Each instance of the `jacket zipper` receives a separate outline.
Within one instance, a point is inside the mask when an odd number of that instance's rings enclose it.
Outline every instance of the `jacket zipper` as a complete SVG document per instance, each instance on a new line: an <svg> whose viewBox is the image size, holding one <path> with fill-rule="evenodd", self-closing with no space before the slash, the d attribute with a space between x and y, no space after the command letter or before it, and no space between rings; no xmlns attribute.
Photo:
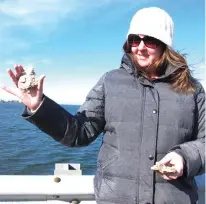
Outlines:
<svg viewBox="0 0 206 204"><path fill-rule="evenodd" d="M141 114L141 124L140 129L141 127L140 132L140 139L141 137L139 152L139 161L142 161L140 160L141 158L141 148L142 142L143 130L143 126L144 120L143 122L144 118L145 106L145 88L143 84L143 97L141 111L142 109ZM137 183L137 190L138 200L136 195L136 204L140 203L138 202L139 200L139 183ZM140 175L140 170L139 172L140 168L140 165L138 165L138 174L137 179L138 177L137 181L139 181Z"/></svg>

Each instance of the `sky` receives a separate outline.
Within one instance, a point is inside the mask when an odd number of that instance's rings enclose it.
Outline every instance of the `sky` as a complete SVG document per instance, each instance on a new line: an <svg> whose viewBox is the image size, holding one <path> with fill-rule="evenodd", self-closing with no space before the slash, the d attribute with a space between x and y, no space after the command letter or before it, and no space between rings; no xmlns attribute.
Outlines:
<svg viewBox="0 0 206 204"><path fill-rule="evenodd" d="M205 78L205 26L205 4L204 0L135 0L37 0L30 1L26 0L0 0L0 83L10 87L14 86L11 81L7 73L8 68L13 69L14 64L22 64L25 68L33 66L38 77L43 74L46 76L44 84L44 93L52 99L61 104L82 104L87 94L105 72L119 67L123 55L122 46L125 41L131 19L135 12L141 8L155 6L166 10L173 19L175 27L174 40L174 49L182 53L186 53L187 57L188 63L193 71L194 76L200 80L204 87L206 83ZM0 91L0 99L9 100L13 100L18 99L13 96L1 90Z"/></svg>

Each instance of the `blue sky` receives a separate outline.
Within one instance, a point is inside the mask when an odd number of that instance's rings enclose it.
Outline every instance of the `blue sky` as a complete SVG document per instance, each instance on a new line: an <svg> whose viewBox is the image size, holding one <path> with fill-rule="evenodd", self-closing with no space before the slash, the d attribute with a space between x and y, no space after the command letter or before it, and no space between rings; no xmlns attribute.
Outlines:
<svg viewBox="0 0 206 204"><path fill-rule="evenodd" d="M13 86L6 72L7 68L13 68L13 64L21 64L26 67L30 66L34 66L37 76L44 74L46 75L44 89L44 93L57 102L63 104L79 104L83 103L87 94L101 76L105 72L119 67L122 55L122 46L125 40L131 18L137 10L145 7L156 6L166 10L170 14L174 21L175 25L174 49L188 54L187 58L190 65L193 67L195 76L202 80L202 82L205 86L205 44L204 31L205 9L204 0L145 0L103 0L99 1L95 0L35 0L31 1L25 0L0 0L0 84L4 84L8 86ZM16 98L0 90L0 99L10 100Z"/></svg>

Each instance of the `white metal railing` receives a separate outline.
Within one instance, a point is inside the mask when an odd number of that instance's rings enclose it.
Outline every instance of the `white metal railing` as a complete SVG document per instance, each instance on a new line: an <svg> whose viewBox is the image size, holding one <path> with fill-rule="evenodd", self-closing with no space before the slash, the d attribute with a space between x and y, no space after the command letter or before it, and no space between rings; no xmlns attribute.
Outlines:
<svg viewBox="0 0 206 204"><path fill-rule="evenodd" d="M95 201L93 185L93 175L89 176L84 175L83 177L81 174L80 165L76 164L56 164L55 167L54 175L42 176L34 176L26 175L22 176L14 175L6 176L0 175L0 203L7 203L5 204L14 203L25 203L34 204L49 203L53 204L54 202L58 204L67 202L75 204L81 203L82 204L92 204L96 203ZM205 185L201 185L199 188L199 195L200 199L199 204L204 204L205 198Z"/></svg>
<svg viewBox="0 0 206 204"><path fill-rule="evenodd" d="M10 175L12 176L0 176L0 201L47 201L58 200L68 202L78 203L76 201L95 201L94 195L93 186L93 176L71 175L67 175L55 176L51 175L47 176L16 176Z"/></svg>
<svg viewBox="0 0 206 204"><path fill-rule="evenodd" d="M93 180L94 176L81 176L82 172L80 169L80 164L55 164L54 175L42 176L26 176L28 175L20 176L15 175L7 176L0 176L0 202L14 203L14 202L19 201L23 202L30 201L32 204L35 201L51 202L67 202L71 203L76 204L81 202L81 204L86 203L96 203L95 200L93 186Z"/></svg>

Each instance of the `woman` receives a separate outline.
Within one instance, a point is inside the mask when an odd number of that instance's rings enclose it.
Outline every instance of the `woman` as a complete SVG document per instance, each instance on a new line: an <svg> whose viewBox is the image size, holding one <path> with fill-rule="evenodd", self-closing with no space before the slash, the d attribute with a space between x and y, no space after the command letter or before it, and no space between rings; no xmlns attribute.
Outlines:
<svg viewBox="0 0 206 204"><path fill-rule="evenodd" d="M69 113L60 106L43 94L43 86L44 76L42 76L37 86L33 88L28 92L22 92L18 87L18 80L23 70L22 66L15 66L16 74L9 70L9 75L16 85L16 90L4 87L6 91L19 97L26 106L23 117L56 140L70 147L87 145L94 141L100 133L104 133L103 142L98 155L98 166L94 181L95 196L98 204L173 204L195 204L198 199L194 176L204 173L205 160L204 149L204 122L204 108L205 94L202 86L190 75L190 71L184 57L172 49L173 35L173 22L170 16L162 9L153 7L139 10L132 19L125 43L123 47L124 53L120 68L110 71L103 75L88 95L85 102L74 116ZM152 171L151 168L157 161L168 166L172 166L176 169L176 173L160 173Z"/></svg>

